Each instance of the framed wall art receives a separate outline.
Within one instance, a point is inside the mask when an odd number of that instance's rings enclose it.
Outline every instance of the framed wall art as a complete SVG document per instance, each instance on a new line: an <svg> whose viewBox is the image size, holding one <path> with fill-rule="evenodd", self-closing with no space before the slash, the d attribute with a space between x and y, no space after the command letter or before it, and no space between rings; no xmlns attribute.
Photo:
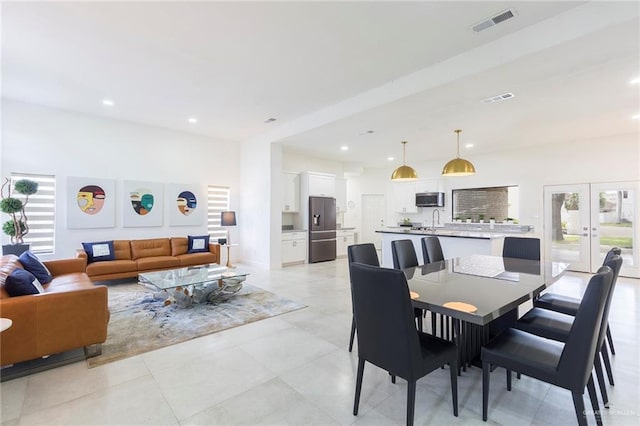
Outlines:
<svg viewBox="0 0 640 426"><path fill-rule="evenodd" d="M111 179L78 177L67 177L67 229L74 229L97 228L111 228L115 227L115 180Z"/></svg>
<svg viewBox="0 0 640 426"><path fill-rule="evenodd" d="M159 227L163 225L163 217L164 209L163 200L164 196L162 183L158 183L139 181L123 180L122 203L122 227Z"/></svg>
<svg viewBox="0 0 640 426"><path fill-rule="evenodd" d="M175 184L171 183L166 185L166 198L168 206L169 226L199 226L203 224L207 208L207 200L202 195L202 189L200 184Z"/></svg>

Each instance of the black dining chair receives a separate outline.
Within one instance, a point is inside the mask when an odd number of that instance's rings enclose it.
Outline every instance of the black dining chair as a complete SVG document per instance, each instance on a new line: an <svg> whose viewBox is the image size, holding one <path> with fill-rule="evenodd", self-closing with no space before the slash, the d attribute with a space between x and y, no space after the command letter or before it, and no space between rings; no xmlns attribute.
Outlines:
<svg viewBox="0 0 640 426"><path fill-rule="evenodd" d="M445 260L440 242L437 236L426 236L421 239L424 265ZM440 336L444 338L446 336L448 341L450 338L450 320L445 320L445 316L440 315ZM432 334L436 335L437 314L433 312L431 314L431 320Z"/></svg>
<svg viewBox="0 0 640 426"><path fill-rule="evenodd" d="M610 293L613 280L613 270L604 265L590 280L583 298L583 302L578 311L565 344L517 329L511 328L506 330L486 344L481 351L483 370L483 420L487 421L491 366L504 367L507 371L507 389L510 385L511 371L520 373L571 391L577 418L579 425L587 425L586 414L583 397L586 385L597 422L601 424L597 398L591 372L593 368L593 361L596 353L600 328L604 317L608 294Z"/></svg>
<svg viewBox="0 0 640 426"><path fill-rule="evenodd" d="M553 293L546 293L542 295L535 301L534 306L574 316L580 303L580 299ZM613 256L616 255L621 256L621 249L617 247L612 247L607 253L604 258L603 265ZM612 355L615 355L615 350L609 325L607 323L606 336ZM610 381L612 385L613 383L612 375L610 373ZM608 355L606 353L602 355L608 359ZM610 367L607 368L609 373Z"/></svg>
<svg viewBox="0 0 640 426"><path fill-rule="evenodd" d="M416 381L444 365L449 363L453 410L454 417L458 415L457 385L457 348L453 343L416 330L413 320L413 310L406 278L402 271L354 263L351 267L352 279L351 286L358 333L358 365L353 414L358 415L365 361L406 380L408 384L407 389L407 410L406 423L411 426L414 420Z"/></svg>
<svg viewBox="0 0 640 426"><path fill-rule="evenodd" d="M421 239L424 263L425 265L431 263L444 260L443 250L441 246L440 241L437 236L428 236Z"/></svg>
<svg viewBox="0 0 640 426"><path fill-rule="evenodd" d="M404 270L405 269L418 266L418 262L416 252L412 241L408 239L403 240L396 240L391 242L393 265L394 269ZM422 319L424 313L422 309L418 308L414 308L414 313L417 326L420 331L423 331L423 323ZM435 330L433 332L435 335Z"/></svg>
<svg viewBox="0 0 640 426"><path fill-rule="evenodd" d="M575 319L575 315L569 315L541 308L535 307L520 318L516 325L518 329L544 337L562 342L566 342L568 338ZM603 319L599 332L597 350L594 359L594 366L604 406L608 408L609 404L607 392L602 369L602 361L604 358L608 374L611 370L611 366L606 351L605 341L608 315L613 294L622 263L622 258L618 255L613 255L606 261L604 266L611 268L613 275L611 289L607 297ZM611 383L614 378L610 375Z"/></svg>
<svg viewBox="0 0 640 426"><path fill-rule="evenodd" d="M503 253L502 256L508 258L514 258L540 261L541 258L540 253L540 239L536 238L512 237L504 237Z"/></svg>
<svg viewBox="0 0 640 426"><path fill-rule="evenodd" d="M365 243L348 246L347 248L349 271L351 277L351 265L356 262L373 266L379 266L379 261L375 245L371 243ZM352 315L352 322L349 346L349 352L352 351L356 328L356 324L355 315Z"/></svg>

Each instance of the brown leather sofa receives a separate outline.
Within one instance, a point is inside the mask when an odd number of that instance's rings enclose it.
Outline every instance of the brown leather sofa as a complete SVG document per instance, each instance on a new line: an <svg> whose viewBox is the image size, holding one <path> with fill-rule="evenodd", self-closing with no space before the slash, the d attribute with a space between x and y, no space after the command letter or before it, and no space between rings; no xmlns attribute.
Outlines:
<svg viewBox="0 0 640 426"><path fill-rule="evenodd" d="M6 255L1 258L0 269L0 316L12 319L12 326L0 334L0 365L4 366L82 347L91 347L91 355L100 354L100 344L106 340L109 317L107 287L93 284L84 271L86 262L81 259L68 259L48 261L43 262L54 277L50 283L43 285L45 293L11 297L4 287L5 279L13 270L22 266L15 255Z"/></svg>
<svg viewBox="0 0 640 426"><path fill-rule="evenodd" d="M82 249L77 250L76 254L77 258L82 259L86 265L86 273L91 281L99 281L137 277L139 272L159 270L214 263L219 263L220 257L220 246L216 243L209 244L209 251L200 253L188 253L188 239L184 237L148 239L138 240L114 240L114 247L115 260L87 263L87 253Z"/></svg>

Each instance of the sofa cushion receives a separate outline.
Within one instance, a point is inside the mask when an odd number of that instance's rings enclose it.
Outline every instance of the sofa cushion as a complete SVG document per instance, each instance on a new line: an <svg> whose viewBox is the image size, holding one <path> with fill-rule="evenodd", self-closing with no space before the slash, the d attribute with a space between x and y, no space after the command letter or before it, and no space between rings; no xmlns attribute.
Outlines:
<svg viewBox="0 0 640 426"><path fill-rule="evenodd" d="M143 258L161 256L171 256L170 238L160 238L158 239L132 240L130 241L131 248L132 260L135 260Z"/></svg>
<svg viewBox="0 0 640 426"><path fill-rule="evenodd" d="M188 249L188 239L185 237L171 237L171 256L178 256L187 253Z"/></svg>
<svg viewBox="0 0 640 426"><path fill-rule="evenodd" d="M208 252L206 253L197 253L185 254L176 256L179 260L181 267L186 266L200 265L207 264L212 264L216 263L216 255L212 253Z"/></svg>
<svg viewBox="0 0 640 426"><path fill-rule="evenodd" d="M4 286L6 290L11 297L43 293L44 291L41 284L33 274L26 270L22 269L15 269L7 278Z"/></svg>
<svg viewBox="0 0 640 426"><path fill-rule="evenodd" d="M40 261L36 255L29 251L25 251L20 255L18 259L22 265L24 269L32 273L38 280L42 284L46 284L50 282L53 278L51 273L44 264Z"/></svg>
<svg viewBox="0 0 640 426"><path fill-rule="evenodd" d="M138 271L147 271L156 269L160 269L175 268L181 266L178 258L170 256L156 256L154 257L150 257L140 258L136 260L137 266Z"/></svg>
<svg viewBox="0 0 640 426"><path fill-rule="evenodd" d="M94 242L86 243L82 243L83 247L87 254L89 263L101 261L110 261L115 260L114 243L113 239L110 241Z"/></svg>
<svg viewBox="0 0 640 426"><path fill-rule="evenodd" d="M129 240L114 240L114 244L115 260L132 260L130 242Z"/></svg>
<svg viewBox="0 0 640 426"><path fill-rule="evenodd" d="M54 277L52 281L48 284L43 286L46 294L53 291L60 291L59 288L64 288L70 285L76 286L80 285L88 287L94 287L95 285L90 280L86 273L82 272L77 272L73 273L69 273ZM102 264L99 261L96 265Z"/></svg>
<svg viewBox="0 0 640 426"><path fill-rule="evenodd" d="M209 243L210 235L204 235L202 236L188 236L188 253L205 253L209 251Z"/></svg>
<svg viewBox="0 0 640 426"><path fill-rule="evenodd" d="M1 257L0 264L0 286L4 286L6 279L14 270L19 268L21 269L23 268L16 255L11 254L9 255L5 255Z"/></svg>
<svg viewBox="0 0 640 426"><path fill-rule="evenodd" d="M129 272L135 272L137 269L137 265L136 261L130 260L114 260L109 262L98 262L87 265L86 270L87 276L95 276L118 273Z"/></svg>

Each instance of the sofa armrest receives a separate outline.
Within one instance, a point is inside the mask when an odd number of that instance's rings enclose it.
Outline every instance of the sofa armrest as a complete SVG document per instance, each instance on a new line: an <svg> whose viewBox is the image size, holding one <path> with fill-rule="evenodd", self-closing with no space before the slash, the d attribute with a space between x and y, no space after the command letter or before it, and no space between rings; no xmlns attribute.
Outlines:
<svg viewBox="0 0 640 426"><path fill-rule="evenodd" d="M217 243L209 243L209 251L216 256L216 262L219 263L220 261L220 245Z"/></svg>
<svg viewBox="0 0 640 426"><path fill-rule="evenodd" d="M72 273L85 272L86 268L87 262L86 258L80 258L76 257L71 259L64 259L47 261L43 262L49 270L53 276L57 276L65 274Z"/></svg>

